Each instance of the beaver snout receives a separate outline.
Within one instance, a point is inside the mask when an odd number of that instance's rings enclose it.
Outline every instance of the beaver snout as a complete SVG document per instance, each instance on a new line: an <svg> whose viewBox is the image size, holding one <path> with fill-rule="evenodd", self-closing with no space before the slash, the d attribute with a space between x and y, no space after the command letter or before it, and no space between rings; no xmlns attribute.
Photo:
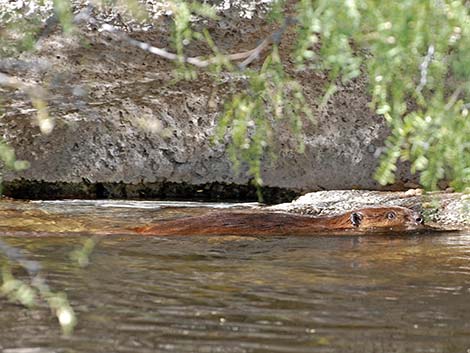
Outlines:
<svg viewBox="0 0 470 353"><path fill-rule="evenodd" d="M421 213L415 211L408 215L408 217L407 217L410 222L415 224L418 225L424 225L424 218Z"/></svg>

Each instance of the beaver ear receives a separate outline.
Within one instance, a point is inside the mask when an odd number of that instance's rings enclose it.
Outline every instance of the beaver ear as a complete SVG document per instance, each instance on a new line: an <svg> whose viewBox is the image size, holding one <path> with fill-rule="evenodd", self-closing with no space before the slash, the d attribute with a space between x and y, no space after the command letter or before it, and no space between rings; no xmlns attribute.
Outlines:
<svg viewBox="0 0 470 353"><path fill-rule="evenodd" d="M352 212L350 216L350 220L352 224L354 227L358 227L359 226L361 222L363 217L361 213L357 212Z"/></svg>

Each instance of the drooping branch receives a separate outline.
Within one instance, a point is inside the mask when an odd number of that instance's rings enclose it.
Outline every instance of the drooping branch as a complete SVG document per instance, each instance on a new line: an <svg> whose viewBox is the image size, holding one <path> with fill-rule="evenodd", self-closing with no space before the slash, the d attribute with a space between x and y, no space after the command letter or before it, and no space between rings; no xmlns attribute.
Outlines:
<svg viewBox="0 0 470 353"><path fill-rule="evenodd" d="M103 24L100 30L115 34L119 39L148 52L172 61L178 61L190 64L200 68L204 68L217 63L221 60L216 56L205 59L202 57L181 57L176 54L161 48L155 47L147 43L133 39L128 35L114 26L107 24ZM240 68L244 68L256 60L265 49L272 44L276 44L280 43L283 34L287 27L295 23L295 19L290 18L286 18L283 25L276 31L265 38L259 45L252 49L247 51L224 55L224 59L231 61L245 60L238 65Z"/></svg>
<svg viewBox="0 0 470 353"><path fill-rule="evenodd" d="M420 65L420 71L421 75L419 84L416 88L416 92L421 93L421 92L427 83L428 77L428 70L429 66L433 59L435 50L434 45L431 44L428 48L428 49L427 53L422 62Z"/></svg>
<svg viewBox="0 0 470 353"><path fill-rule="evenodd" d="M45 279L41 274L41 263L27 258L27 254L19 249L11 246L0 239L0 253L3 253L10 263L16 263L22 267L27 273L30 279L30 284L26 284L25 282L15 279L11 273L8 266L4 266L2 270L2 276L3 282L0 288L0 294L7 295L12 299L20 302L24 305L31 305L33 295L33 288L36 290L40 297L46 301L56 316L65 334L71 333L76 323L76 319L74 311L66 297L63 293L57 293L52 291ZM24 294L29 291L29 295Z"/></svg>

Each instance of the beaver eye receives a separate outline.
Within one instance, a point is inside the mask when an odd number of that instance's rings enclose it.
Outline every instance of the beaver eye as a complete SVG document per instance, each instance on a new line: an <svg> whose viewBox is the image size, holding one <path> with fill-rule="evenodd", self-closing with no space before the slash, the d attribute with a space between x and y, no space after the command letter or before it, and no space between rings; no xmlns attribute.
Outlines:
<svg viewBox="0 0 470 353"><path fill-rule="evenodd" d="M387 218L387 219L391 220L396 218L396 213L394 212L388 212L386 216Z"/></svg>

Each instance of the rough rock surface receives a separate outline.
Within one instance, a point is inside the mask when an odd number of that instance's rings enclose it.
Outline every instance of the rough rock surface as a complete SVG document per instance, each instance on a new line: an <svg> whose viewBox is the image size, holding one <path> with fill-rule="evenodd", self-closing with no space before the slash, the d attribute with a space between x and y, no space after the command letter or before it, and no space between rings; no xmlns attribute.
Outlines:
<svg viewBox="0 0 470 353"><path fill-rule="evenodd" d="M42 39L36 51L14 59L0 60L0 70L29 82L41 84L48 89L49 110L55 121L54 130L48 136L40 133L29 99L22 93L0 88L4 110L0 124L0 130L6 141L15 148L18 158L31 162L30 169L15 173L4 171L5 190L13 196L26 188L30 190L41 183L55 184L57 196L62 196L59 185L76 185L72 196L90 197L94 195L80 194L88 185L139 185L160 188L163 182L195 187L188 192L193 193L202 185L223 185L227 188L249 185L249 175L232 171L232 164L226 152L227 143L211 144L211 138L226 99L233 93L233 85L228 84L230 77L215 83L209 73L202 73L196 81L173 81L173 64L130 45L113 39L101 32L82 29L79 35L66 38L56 32ZM284 131L279 131L278 156L274 161L266 160L263 166L263 180L266 187L300 192L330 189L382 189L372 178L388 131L384 120L370 111L365 76L340 88L323 109L317 109L327 76L310 72L295 72L287 65L286 70L302 82L307 100L315 111L316 123L304 122L305 154L296 153L294 138ZM251 49L273 29L253 20L237 28L210 27L218 46L234 52ZM136 38L162 48L169 47L169 35L164 29L131 34ZM387 188L397 190L416 186L416 179L410 176L405 166L398 166L397 183ZM281 44L281 54L286 59L294 39L294 33L286 33ZM196 56L207 53L207 48L190 47L188 54Z"/></svg>
<svg viewBox="0 0 470 353"><path fill-rule="evenodd" d="M302 196L290 203L281 204L268 207L270 210L291 212L316 216L325 215L333 215L360 208L370 206L400 206L407 207L422 212L425 217L426 223L444 228L470 229L470 194L443 192L424 193L421 189L412 189L405 192L387 192L373 191L351 190L343 191L339 190L333 191L323 191L311 193Z"/></svg>

